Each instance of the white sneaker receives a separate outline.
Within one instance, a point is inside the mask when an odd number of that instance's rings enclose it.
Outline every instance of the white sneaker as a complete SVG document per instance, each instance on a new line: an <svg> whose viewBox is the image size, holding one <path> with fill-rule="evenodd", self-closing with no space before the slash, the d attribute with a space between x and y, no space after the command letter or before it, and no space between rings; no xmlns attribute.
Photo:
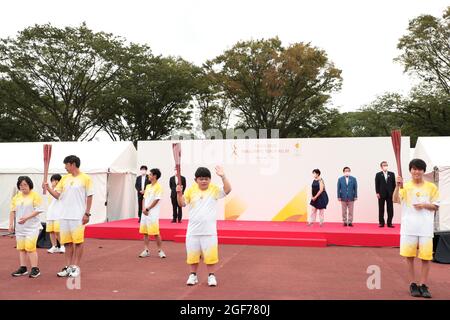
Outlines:
<svg viewBox="0 0 450 320"><path fill-rule="evenodd" d="M217 286L217 281L215 275L209 275L208 278L208 286Z"/></svg>
<svg viewBox="0 0 450 320"><path fill-rule="evenodd" d="M59 253L65 253L65 249L64 245L61 245L60 249L59 247Z"/></svg>
<svg viewBox="0 0 450 320"><path fill-rule="evenodd" d="M60 252L59 251L59 249L57 247L53 246L51 248L46 251L51 254L56 253Z"/></svg>
<svg viewBox="0 0 450 320"><path fill-rule="evenodd" d="M71 269L71 271L69 275L69 277L70 277L74 278L79 277L81 272L80 267L76 266L73 266Z"/></svg>
<svg viewBox="0 0 450 320"><path fill-rule="evenodd" d="M198 283L198 279L197 275L191 273L186 283L186 284L190 286L194 285Z"/></svg>
<svg viewBox="0 0 450 320"><path fill-rule="evenodd" d="M57 274L58 277L68 277L70 275L71 271L72 271L70 266L67 266L65 267L59 272Z"/></svg>
<svg viewBox="0 0 450 320"><path fill-rule="evenodd" d="M158 254L160 258L166 258L166 255L165 254L161 249Z"/></svg>
<svg viewBox="0 0 450 320"><path fill-rule="evenodd" d="M149 257L150 255L149 251L147 249L143 251L139 256L141 258Z"/></svg>

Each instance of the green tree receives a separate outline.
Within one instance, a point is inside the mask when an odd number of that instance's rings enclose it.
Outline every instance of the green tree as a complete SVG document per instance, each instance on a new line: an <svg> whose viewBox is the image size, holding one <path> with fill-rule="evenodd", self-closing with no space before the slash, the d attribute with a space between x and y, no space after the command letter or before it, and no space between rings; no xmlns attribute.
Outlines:
<svg viewBox="0 0 450 320"><path fill-rule="evenodd" d="M443 15L442 19L429 15L422 15L410 21L408 29L408 33L401 38L397 46L403 52L396 60L403 64L406 72L417 75L421 79L433 85L441 90L448 95L450 95L450 7L447 7Z"/></svg>
<svg viewBox="0 0 450 320"><path fill-rule="evenodd" d="M0 40L0 79L5 80L0 82L0 100L6 108L9 116L20 120L22 125L37 130L36 135L45 140L83 140L94 137L101 128L102 119L110 117L114 111L108 104L110 89L126 64L126 49L123 44L123 40L106 33L92 31L84 24L77 28L68 27L60 29L47 24L27 28L20 32L16 38L9 38Z"/></svg>
<svg viewBox="0 0 450 320"><path fill-rule="evenodd" d="M192 97L199 91L198 79L201 73L201 69L180 58L154 56L147 46L132 45L129 50L130 62L126 70L119 78L113 101L109 101L116 111L113 117L108 118L103 126L113 139L130 140L136 142L140 140L154 140L168 138L174 130L191 128L192 106Z"/></svg>
<svg viewBox="0 0 450 320"><path fill-rule="evenodd" d="M341 71L330 62L325 52L308 44L298 43L283 47L278 37L266 40L237 42L233 47L214 59L206 62L204 67L215 85L219 87L223 98L235 112L239 120L238 127L258 129L279 129L280 137L297 136L309 136L315 127L319 127L323 116L327 112L325 108L331 93L340 89L342 81L341 76Z"/></svg>

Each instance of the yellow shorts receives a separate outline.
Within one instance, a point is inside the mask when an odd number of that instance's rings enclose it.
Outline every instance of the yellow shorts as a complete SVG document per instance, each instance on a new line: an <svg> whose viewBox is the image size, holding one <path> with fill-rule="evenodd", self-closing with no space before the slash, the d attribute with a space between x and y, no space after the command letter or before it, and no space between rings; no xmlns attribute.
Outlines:
<svg viewBox="0 0 450 320"><path fill-rule="evenodd" d="M426 237L406 235L401 235L400 242L400 255L404 257L417 257L422 260L433 260L433 237Z"/></svg>
<svg viewBox="0 0 450 320"><path fill-rule="evenodd" d="M187 260L187 264L197 264L200 262L200 258L203 257L203 263L210 265L215 264L219 262L218 255L218 240L217 235L206 235L202 236L192 235L188 235L186 239Z"/></svg>
<svg viewBox="0 0 450 320"><path fill-rule="evenodd" d="M153 236L160 235L159 224L160 223L146 223L141 221L140 227L139 230L140 234L151 235Z"/></svg>
<svg viewBox="0 0 450 320"><path fill-rule="evenodd" d="M34 235L26 236L16 236L17 248L17 250L22 251L30 252L34 252L36 251L36 247L38 236L38 234Z"/></svg>
<svg viewBox="0 0 450 320"><path fill-rule="evenodd" d="M60 224L58 220L48 220L46 224L46 232L52 232L59 233L60 231Z"/></svg>
<svg viewBox="0 0 450 320"><path fill-rule="evenodd" d="M84 242L84 235L85 225L83 225L81 220L70 220L62 219L60 222L60 243L65 244L70 243L79 244Z"/></svg>

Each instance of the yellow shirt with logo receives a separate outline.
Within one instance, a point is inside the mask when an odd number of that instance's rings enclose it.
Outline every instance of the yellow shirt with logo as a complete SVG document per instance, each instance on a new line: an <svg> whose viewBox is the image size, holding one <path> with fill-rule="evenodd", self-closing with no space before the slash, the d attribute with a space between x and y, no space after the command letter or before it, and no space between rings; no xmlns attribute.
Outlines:
<svg viewBox="0 0 450 320"><path fill-rule="evenodd" d="M158 199L161 200L163 195L163 189L160 183L156 182L154 185L150 184L146 186L144 194L144 204L145 208L149 207L153 202L153 201ZM159 219L160 207L160 201L158 201L158 203L150 210L149 215L152 219L152 220Z"/></svg>
<svg viewBox="0 0 450 320"><path fill-rule="evenodd" d="M55 189L60 195L61 206L60 207L60 219L71 220L81 220L86 212L86 201L88 197L93 195L93 186L91 177L88 175L80 172L75 178L72 174L64 175L57 185Z"/></svg>
<svg viewBox="0 0 450 320"><path fill-rule="evenodd" d="M426 181L420 186L416 185L411 180L403 185L403 187L399 191L402 207L401 230L401 235L407 235L429 237L433 237L434 233L434 212L426 209L416 210L413 204L433 204L439 206L439 195L438 188L433 183Z"/></svg>
<svg viewBox="0 0 450 320"><path fill-rule="evenodd" d="M35 232L41 229L42 227L40 219L36 216L28 220L23 224L19 224L18 221L22 218L31 214L31 213L36 211L40 213L44 211L42 207L42 200L39 194L34 191L30 191L29 195L25 195L21 192L17 193L13 198L10 206L10 210L15 212L15 222L16 220L15 229L16 235L20 236Z"/></svg>
<svg viewBox="0 0 450 320"><path fill-rule="evenodd" d="M210 184L206 190L201 191L197 183L195 183L185 191L184 196L186 202L189 206L189 221L187 231L187 236L192 235L217 235L217 224L216 226L218 212L217 207L218 200L226 196L222 186L220 187L214 184Z"/></svg>

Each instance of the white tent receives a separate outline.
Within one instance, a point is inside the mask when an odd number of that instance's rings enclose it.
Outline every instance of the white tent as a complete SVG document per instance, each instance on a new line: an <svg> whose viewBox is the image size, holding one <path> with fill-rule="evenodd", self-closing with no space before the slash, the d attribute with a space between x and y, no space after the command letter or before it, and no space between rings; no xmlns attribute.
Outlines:
<svg viewBox="0 0 450 320"><path fill-rule="evenodd" d="M419 158L423 160L427 163L427 172L426 176L427 180L436 182L439 188L441 203L436 225L436 231L450 231L450 137L420 137L417 142L414 154L414 158Z"/></svg>
<svg viewBox="0 0 450 320"><path fill-rule="evenodd" d="M90 175L93 180L95 194L93 200L91 223L95 223L116 220L135 216L136 198L136 193L134 189L134 183L136 175L136 167L137 151L131 142L52 142L52 153L49 171L49 176L54 173L67 174L64 168L63 159L70 154L77 155L81 160L81 171ZM16 183L19 175L28 175L34 183L34 190L42 194L43 166L43 143L0 143L0 187L2 191L0 195L0 228L7 228L9 219L9 204L12 196L16 191ZM41 220L45 222L45 214L41 214Z"/></svg>

